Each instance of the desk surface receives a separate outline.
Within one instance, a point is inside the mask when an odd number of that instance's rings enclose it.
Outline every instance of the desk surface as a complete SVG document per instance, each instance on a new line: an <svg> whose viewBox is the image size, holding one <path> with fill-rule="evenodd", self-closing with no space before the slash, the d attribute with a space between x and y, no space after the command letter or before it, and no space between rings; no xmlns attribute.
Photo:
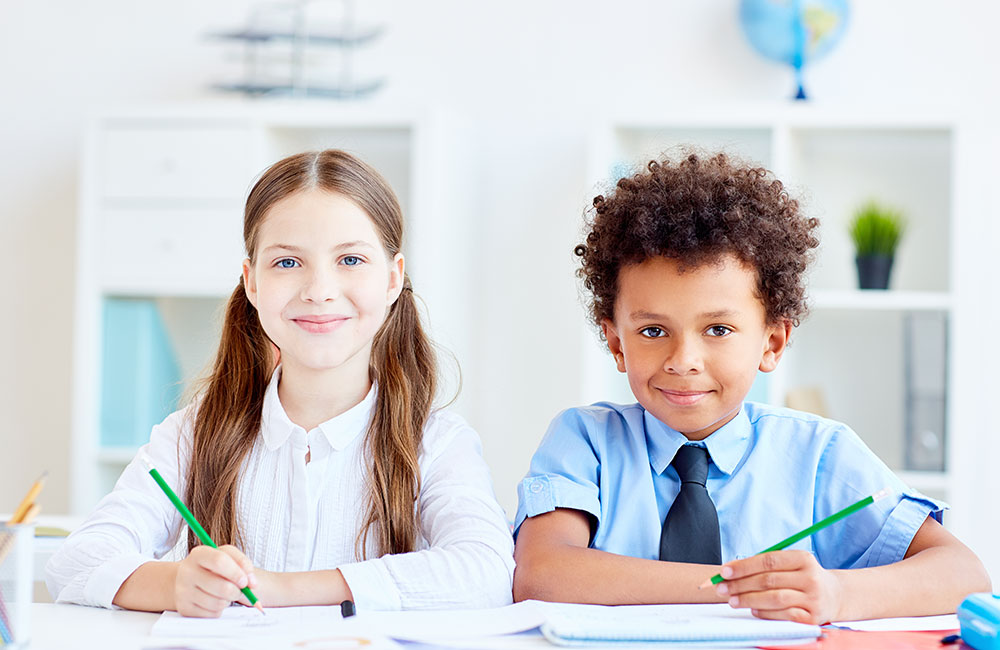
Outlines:
<svg viewBox="0 0 1000 650"><path fill-rule="evenodd" d="M73 648L99 648L103 650L137 650L143 647L159 614L46 603L32 603L31 650L61 650Z"/></svg>
<svg viewBox="0 0 1000 650"><path fill-rule="evenodd" d="M101 650L140 650L149 643L151 629L160 614L45 603L32 603L31 650L65 650L71 648L93 648ZM556 648L539 636L518 635L514 637L494 637L487 639L476 639L475 647L499 650L550 650ZM897 639L895 647L908 647L917 648L935 646L940 635L927 632L908 632L912 639ZM922 629L951 626L951 620L945 617L930 617L927 622L942 620L945 626L931 625ZM839 643L832 644L835 648L852 647L854 639L845 644L842 638ZM883 632L874 632L868 641L875 641ZM649 647L663 648L668 646L654 645Z"/></svg>

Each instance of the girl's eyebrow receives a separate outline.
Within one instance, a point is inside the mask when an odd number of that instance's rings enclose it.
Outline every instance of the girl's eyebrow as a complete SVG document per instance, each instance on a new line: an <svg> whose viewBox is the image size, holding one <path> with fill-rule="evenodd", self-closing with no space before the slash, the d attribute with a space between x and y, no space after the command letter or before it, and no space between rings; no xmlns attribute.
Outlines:
<svg viewBox="0 0 1000 650"><path fill-rule="evenodd" d="M339 244L331 249L336 251L348 248L352 248L363 247L373 249L373 245L363 240L356 240ZM298 253L305 252L305 248L289 244L273 244L268 246L264 250L265 252L274 249L280 249Z"/></svg>

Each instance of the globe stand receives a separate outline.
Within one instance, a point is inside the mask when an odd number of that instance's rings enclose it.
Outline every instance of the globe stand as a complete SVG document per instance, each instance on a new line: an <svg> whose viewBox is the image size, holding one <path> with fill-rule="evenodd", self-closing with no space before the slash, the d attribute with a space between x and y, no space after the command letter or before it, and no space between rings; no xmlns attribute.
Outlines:
<svg viewBox="0 0 1000 650"><path fill-rule="evenodd" d="M804 89L803 73L801 65L800 66L795 67L795 79L797 90L794 99L797 100L806 100L807 96Z"/></svg>

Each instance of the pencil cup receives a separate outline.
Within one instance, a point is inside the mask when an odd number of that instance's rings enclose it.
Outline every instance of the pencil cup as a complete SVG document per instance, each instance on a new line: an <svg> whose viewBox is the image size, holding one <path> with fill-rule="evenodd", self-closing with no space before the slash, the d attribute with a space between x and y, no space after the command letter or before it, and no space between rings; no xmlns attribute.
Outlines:
<svg viewBox="0 0 1000 650"><path fill-rule="evenodd" d="M34 524L8 526L0 523L0 648L27 648L30 638L31 598L32 600Z"/></svg>

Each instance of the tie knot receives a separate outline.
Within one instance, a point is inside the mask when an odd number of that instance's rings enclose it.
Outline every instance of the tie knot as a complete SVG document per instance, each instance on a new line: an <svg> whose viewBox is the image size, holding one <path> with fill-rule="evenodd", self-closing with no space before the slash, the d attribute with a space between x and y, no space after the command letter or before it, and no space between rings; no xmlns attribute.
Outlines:
<svg viewBox="0 0 1000 650"><path fill-rule="evenodd" d="M706 448L690 445L683 445L677 452L671 464L675 467L682 483L693 482L705 486L708 473L708 453Z"/></svg>

